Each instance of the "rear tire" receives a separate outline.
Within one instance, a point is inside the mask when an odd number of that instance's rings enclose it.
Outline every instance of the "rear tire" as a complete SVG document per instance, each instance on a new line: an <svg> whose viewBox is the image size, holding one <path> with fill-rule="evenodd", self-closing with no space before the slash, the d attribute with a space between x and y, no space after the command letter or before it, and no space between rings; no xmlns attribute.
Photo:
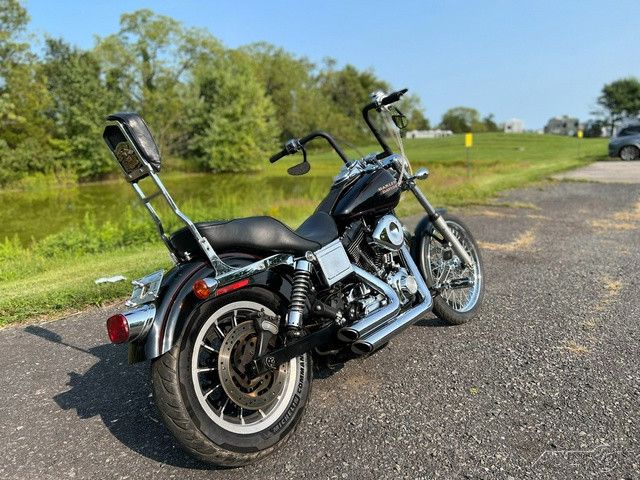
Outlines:
<svg viewBox="0 0 640 480"><path fill-rule="evenodd" d="M265 289L255 287L242 289L204 304L189 320L179 341L167 352L152 362L153 396L163 421L182 447L192 456L202 461L220 466L235 467L258 461L282 446L296 429L310 394L312 375L311 355L307 354L295 358L272 373L268 381L253 382L242 377L245 369L237 359L245 357L254 340L250 340L228 351L231 364L227 374L220 374L220 358L225 349L224 338L229 337L228 341L248 334L251 338L252 320L242 321L241 316L262 309L270 315L283 315L286 306L279 296ZM263 398L261 405L251 408L239 406L230 396L250 403L256 398ZM256 386L254 392L243 396L241 389L252 383ZM241 385L235 385L232 375L236 375Z"/></svg>
<svg viewBox="0 0 640 480"><path fill-rule="evenodd" d="M625 161L631 161L636 160L640 158L640 149L633 145L627 145L622 148L620 152L620 158Z"/></svg>
<svg viewBox="0 0 640 480"><path fill-rule="evenodd" d="M424 232L420 242L417 254L419 267L425 279L427 285L433 294L433 313L441 319L452 325L458 325L466 323L478 315L483 301L484 293L483 263L479 248L468 227L458 218L452 215L444 214L443 217L449 227L458 238L467 252L473 259L476 265L473 269L459 266L447 275L446 279L440 278L442 271L442 266L436 254L437 249L442 250L443 244L430 232ZM474 286L463 289L438 289L438 283L451 279L473 277L475 282ZM453 260L458 259L453 252Z"/></svg>

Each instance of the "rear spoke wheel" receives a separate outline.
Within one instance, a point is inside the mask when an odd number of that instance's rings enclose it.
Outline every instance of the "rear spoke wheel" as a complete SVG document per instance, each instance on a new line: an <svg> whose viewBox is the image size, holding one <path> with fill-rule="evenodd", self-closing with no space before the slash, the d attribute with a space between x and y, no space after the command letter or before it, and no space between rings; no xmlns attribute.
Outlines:
<svg viewBox="0 0 640 480"><path fill-rule="evenodd" d="M196 395L202 407L214 421L223 423L225 427L234 431L240 431L245 427L265 421L277 408L282 398L281 393L292 385L289 363L281 365L278 370L263 375L257 378L250 378L245 368L254 357L257 345L258 336L251 316L265 308L255 303L254 305L233 305L237 308L218 311L206 322L201 331L192 356L192 376ZM271 310L264 312L270 315L275 315Z"/></svg>
<svg viewBox="0 0 640 480"><path fill-rule="evenodd" d="M154 360L152 364L153 392L162 420L182 446L193 456L203 461L223 466L240 466L263 458L285 442L295 431L309 397L313 370L309 353L298 356L262 376L253 377L247 367L255 355L259 337L255 324L256 313L263 312L269 316L283 315L287 306L282 296L261 287L248 287L202 303L183 328L180 338L169 351ZM282 345L282 338L274 334L267 346L267 352Z"/></svg>

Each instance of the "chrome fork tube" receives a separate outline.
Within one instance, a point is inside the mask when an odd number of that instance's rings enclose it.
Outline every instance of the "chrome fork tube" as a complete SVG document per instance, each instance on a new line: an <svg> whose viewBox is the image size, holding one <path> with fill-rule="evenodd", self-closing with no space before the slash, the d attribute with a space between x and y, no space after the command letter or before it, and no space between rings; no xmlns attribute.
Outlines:
<svg viewBox="0 0 640 480"><path fill-rule="evenodd" d="M473 266L474 263L471 257L464 248L448 226L446 222L430 203L415 183L414 181L408 181L408 186L419 202L423 207L429 216L437 230L442 234L446 241L450 243L454 251L465 266Z"/></svg>

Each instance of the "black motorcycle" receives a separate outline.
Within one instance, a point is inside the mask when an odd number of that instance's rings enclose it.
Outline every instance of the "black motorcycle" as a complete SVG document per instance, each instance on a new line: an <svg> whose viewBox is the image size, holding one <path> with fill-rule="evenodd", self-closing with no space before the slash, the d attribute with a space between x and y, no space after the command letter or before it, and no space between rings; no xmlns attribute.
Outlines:
<svg viewBox="0 0 640 480"><path fill-rule="evenodd" d="M288 155L302 153L302 162L287 171L294 176L310 171L305 146L314 139L325 139L344 163L328 194L309 218L295 231L274 218L264 216L195 223L180 211L158 176L160 156L152 135L141 117L134 113L111 114L103 137L120 165L125 176L153 218L175 264L169 272L159 271L133 282L134 290L126 305L133 309L107 319L108 336L113 343L129 342L129 362L151 360L153 393L163 421L182 446L195 458L218 465L237 466L259 460L278 448L292 435L310 395L313 358L332 356L343 360L370 354L382 348L391 338L433 310L438 317L452 324L462 324L478 314L484 291L481 254L470 232L460 220L432 207L416 183L427 178L429 170L421 168L414 175L404 154L394 154L369 115L377 110L396 136L402 153L399 130L407 121L394 106L407 89L386 95L377 92L363 111L364 119L383 150L351 162L332 137L321 130L287 142L284 149L269 159L273 163ZM403 191L411 190L427 213L412 236L393 213ZM171 235L167 234L151 201L162 197L186 226ZM145 178L157 191L145 194L138 182Z"/></svg>

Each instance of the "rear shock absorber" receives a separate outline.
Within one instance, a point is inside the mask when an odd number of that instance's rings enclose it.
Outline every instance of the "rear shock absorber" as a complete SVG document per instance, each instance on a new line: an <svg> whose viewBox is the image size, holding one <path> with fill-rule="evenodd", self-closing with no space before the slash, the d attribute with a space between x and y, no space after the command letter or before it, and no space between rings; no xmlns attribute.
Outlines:
<svg viewBox="0 0 640 480"><path fill-rule="evenodd" d="M302 332L302 322L304 309L305 305L311 285L311 273L312 265L308 260L301 259L296 262L292 285L290 304L286 319L288 334L290 336L300 336Z"/></svg>

